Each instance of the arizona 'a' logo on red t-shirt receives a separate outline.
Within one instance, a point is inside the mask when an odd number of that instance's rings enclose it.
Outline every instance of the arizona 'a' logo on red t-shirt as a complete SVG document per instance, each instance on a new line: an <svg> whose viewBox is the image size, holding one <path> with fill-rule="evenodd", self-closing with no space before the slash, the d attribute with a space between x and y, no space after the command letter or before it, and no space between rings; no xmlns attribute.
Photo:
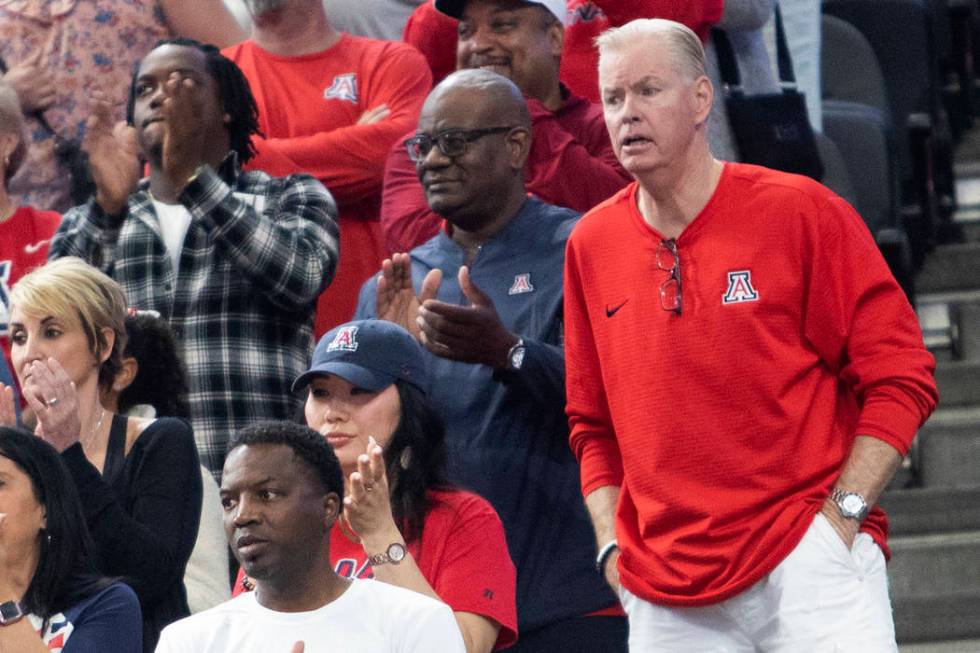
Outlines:
<svg viewBox="0 0 980 653"><path fill-rule="evenodd" d="M358 102L357 83L357 78L356 73L346 73L335 76L331 85L324 92L325 99L334 99L350 101L356 104Z"/></svg>
<svg viewBox="0 0 980 653"><path fill-rule="evenodd" d="M759 294L754 288L751 281L751 271L747 270L733 271L727 273L728 283L727 289L722 299L723 304L729 304L746 302L758 300Z"/></svg>

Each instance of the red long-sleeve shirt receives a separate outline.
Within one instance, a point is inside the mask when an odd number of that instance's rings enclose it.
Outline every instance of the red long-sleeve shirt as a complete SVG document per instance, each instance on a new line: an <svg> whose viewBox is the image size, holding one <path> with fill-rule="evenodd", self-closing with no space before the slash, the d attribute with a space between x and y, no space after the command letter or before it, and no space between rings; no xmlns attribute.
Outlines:
<svg viewBox="0 0 980 653"><path fill-rule="evenodd" d="M338 42L323 52L291 57L274 55L249 40L223 51L245 72L259 107L259 126L267 138L253 138L258 154L246 167L279 176L302 172L313 175L325 185L338 203L341 235L340 265L331 285L319 298L315 331L317 336L352 317L361 284L378 269L388 252L383 243L378 218L385 157L393 143L416 124L421 106L431 86L431 76L420 53L406 44L364 38L343 34ZM382 104L388 105L390 116L372 124L356 124L363 113Z"/></svg>
<svg viewBox="0 0 980 653"><path fill-rule="evenodd" d="M599 106L565 92L563 105L553 113L536 99L526 98L532 121L532 146L525 167L525 179L528 192L552 204L584 212L624 187L629 178L615 157ZM393 252L406 252L428 240L436 234L443 223L442 218L430 210L414 167L400 141L391 149L385 171L380 224L388 247ZM413 130L399 141L415 134Z"/></svg>
<svg viewBox="0 0 980 653"><path fill-rule="evenodd" d="M663 310L659 289L669 274L657 268L656 252L663 236L648 226L637 210L635 183L588 214L574 230L567 249L565 287L566 382L573 449L580 460L583 493L608 485L622 487L616 517L622 583L645 600L676 606L704 605L728 599L763 578L795 547L836 481L857 434L877 437L903 453L937 401L933 359L923 346L917 319L859 216L844 201L811 179L729 162L709 203L676 240L680 260L682 315ZM877 507L862 525L884 548L888 521Z"/></svg>

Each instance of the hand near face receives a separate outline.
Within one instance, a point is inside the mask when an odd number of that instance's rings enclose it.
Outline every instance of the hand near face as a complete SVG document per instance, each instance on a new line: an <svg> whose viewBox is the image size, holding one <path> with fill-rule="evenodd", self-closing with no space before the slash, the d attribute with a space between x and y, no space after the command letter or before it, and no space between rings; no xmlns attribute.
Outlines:
<svg viewBox="0 0 980 653"><path fill-rule="evenodd" d="M118 215L126 209L129 195L134 192L140 177L140 167L135 129L123 122L113 123L112 108L104 94L98 91L92 91L92 113L87 122L86 134L81 147L88 154L90 167L96 187L96 201L107 215Z"/></svg>
<svg viewBox="0 0 980 653"><path fill-rule="evenodd" d="M43 361L34 361L31 365L29 380L23 386L22 390L28 404L36 413L38 421L35 433L54 447L58 452L62 452L79 440L81 428L78 399L75 386L62 366L53 357Z"/></svg>
<svg viewBox="0 0 980 653"><path fill-rule="evenodd" d="M372 436L367 445L366 453L359 455L357 462L357 470L350 474L349 493L343 500L345 516L351 527L360 537L366 548L385 547L391 543L391 537L396 536L397 530L391 510L388 481L386 475L382 449ZM379 552L372 549L371 553Z"/></svg>
<svg viewBox="0 0 980 653"><path fill-rule="evenodd" d="M460 306L431 299L422 302L417 321L421 334L420 341L429 351L438 356L463 362L488 365L499 370L507 366L507 353L519 339L508 331L501 322L492 300L475 285L470 278L468 267L462 266L458 278L463 293L470 302L470 306Z"/></svg>
<svg viewBox="0 0 980 653"><path fill-rule="evenodd" d="M7 73L3 75L3 80L15 90L24 113L29 114L47 109L58 99L53 77L49 71L41 67L41 58L42 50L38 48L33 55L22 61L10 66Z"/></svg>
<svg viewBox="0 0 980 653"><path fill-rule="evenodd" d="M417 320L421 303L429 299L434 299L441 283L442 273L439 269L430 270L423 283L421 297L416 296L411 277L411 260L409 255L404 253L396 253L389 259L384 260L376 291L376 314L379 319L390 321L404 328L418 340L421 334Z"/></svg>
<svg viewBox="0 0 980 653"><path fill-rule="evenodd" d="M13 427L17 425L13 388L0 382L0 426L4 426Z"/></svg>
<svg viewBox="0 0 980 653"><path fill-rule="evenodd" d="M204 111L204 104L198 82L176 71L170 74L165 83L166 96L162 102L161 112L164 119L164 133L162 147L162 165L164 173L176 189L182 188L194 173L200 163L204 160L205 144L205 134L201 126L200 117Z"/></svg>

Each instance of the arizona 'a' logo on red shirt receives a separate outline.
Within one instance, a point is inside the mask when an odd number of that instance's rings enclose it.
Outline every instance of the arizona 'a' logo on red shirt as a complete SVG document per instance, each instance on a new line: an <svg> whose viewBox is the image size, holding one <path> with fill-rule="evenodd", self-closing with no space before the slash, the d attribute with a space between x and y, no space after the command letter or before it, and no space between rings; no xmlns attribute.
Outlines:
<svg viewBox="0 0 980 653"><path fill-rule="evenodd" d="M358 101L356 73L346 73L335 76L331 86L324 91L324 98L350 101L356 104Z"/></svg>
<svg viewBox="0 0 980 653"><path fill-rule="evenodd" d="M756 301L759 299L759 294L754 288L751 281L751 271L747 270L733 271L727 273L728 283L727 289L722 299L723 304L729 304Z"/></svg>

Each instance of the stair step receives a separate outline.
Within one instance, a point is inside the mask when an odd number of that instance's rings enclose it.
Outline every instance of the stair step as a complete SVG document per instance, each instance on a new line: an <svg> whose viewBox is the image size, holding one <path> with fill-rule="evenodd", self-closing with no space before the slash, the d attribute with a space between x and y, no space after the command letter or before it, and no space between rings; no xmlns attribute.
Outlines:
<svg viewBox="0 0 980 653"><path fill-rule="evenodd" d="M898 599L921 597L941 597L951 594L975 591L980 599L980 531L965 531L961 532L892 537L888 541L893 554L889 564L889 573L892 597ZM980 636L980 621L976 625Z"/></svg>
<svg viewBox="0 0 980 653"><path fill-rule="evenodd" d="M899 653L976 653L980 652L980 639L972 639L968 640L944 641L902 644L899 648Z"/></svg>
<svg viewBox="0 0 980 653"><path fill-rule="evenodd" d="M974 405L980 405L980 361L975 360L963 361L941 361L937 364L936 377L940 398L940 406L947 407Z"/></svg>
<svg viewBox="0 0 980 653"><path fill-rule="evenodd" d="M940 245L928 256L915 282L917 290L921 292L934 292L975 288L980 287L980 243L975 242Z"/></svg>
<svg viewBox="0 0 980 653"><path fill-rule="evenodd" d="M919 488L888 491L881 498L879 503L888 515L890 532L894 536L957 531L980 530L980 486L968 488Z"/></svg>
<svg viewBox="0 0 980 653"><path fill-rule="evenodd" d="M936 411L918 433L917 465L921 485L925 487L959 487L970 488L980 486L980 441L980 406L945 408Z"/></svg>
<svg viewBox="0 0 980 653"><path fill-rule="evenodd" d="M922 596L893 600L892 605L898 642L934 642L938 640L959 640L980 638L980 591L974 590L967 592L952 593L941 596ZM980 648L941 648L932 650L938 651L964 653L976 653ZM903 646L902 653L907 650Z"/></svg>

